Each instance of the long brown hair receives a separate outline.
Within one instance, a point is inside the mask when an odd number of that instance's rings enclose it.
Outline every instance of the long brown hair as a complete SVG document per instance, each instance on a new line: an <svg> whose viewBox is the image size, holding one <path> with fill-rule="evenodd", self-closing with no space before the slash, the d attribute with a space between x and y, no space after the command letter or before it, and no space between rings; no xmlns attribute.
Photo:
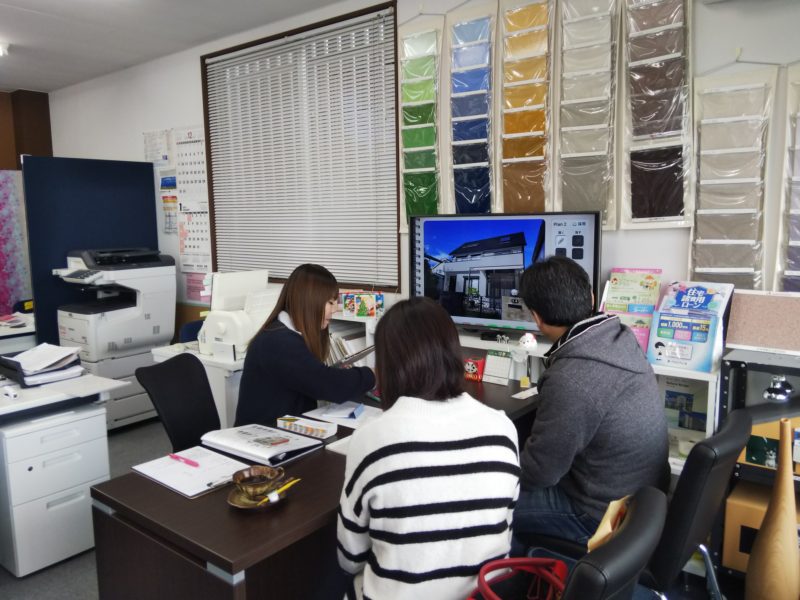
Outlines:
<svg viewBox="0 0 800 600"><path fill-rule="evenodd" d="M329 343L328 328L321 329L326 303L338 295L338 284L334 276L325 268L319 265L307 263L299 266L293 271L284 285L274 309L262 326L262 330L267 329L277 318L282 311L287 311L296 329L301 333L308 348L320 361L325 361L329 352Z"/></svg>
<svg viewBox="0 0 800 600"><path fill-rule="evenodd" d="M392 406L399 396L412 396L433 401L443 401L460 395L463 391L464 370L458 333L448 313L434 301L425 297L417 297L394 304L378 322L375 334L376 358L376 372L383 406Z"/></svg>

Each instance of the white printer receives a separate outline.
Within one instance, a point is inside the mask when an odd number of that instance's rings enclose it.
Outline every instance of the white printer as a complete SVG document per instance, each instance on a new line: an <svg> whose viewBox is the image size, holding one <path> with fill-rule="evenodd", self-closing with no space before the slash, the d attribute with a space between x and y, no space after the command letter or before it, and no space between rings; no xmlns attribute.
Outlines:
<svg viewBox="0 0 800 600"><path fill-rule="evenodd" d="M57 312L60 344L67 346L79 346L83 366L96 375L130 381L131 385L112 393L107 409L108 427L113 428L156 415L149 398L133 376L136 368L153 364L150 348L170 343L174 332L176 295L176 272L173 258L145 248L123 248L117 249L77 250L67 253L67 267L52 272L67 282L83 286L94 297L85 302L61 306Z"/></svg>
<svg viewBox="0 0 800 600"><path fill-rule="evenodd" d="M242 358L252 337L256 334L276 305L282 286L278 284L268 284L268 270L246 271L222 273L213 273L211 281L211 309L205 319L198 335L198 348L200 353L231 361Z"/></svg>

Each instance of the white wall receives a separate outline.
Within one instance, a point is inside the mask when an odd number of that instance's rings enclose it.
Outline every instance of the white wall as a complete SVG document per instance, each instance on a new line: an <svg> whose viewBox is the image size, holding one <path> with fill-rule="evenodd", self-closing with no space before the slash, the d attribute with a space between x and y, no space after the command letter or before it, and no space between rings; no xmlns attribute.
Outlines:
<svg viewBox="0 0 800 600"><path fill-rule="evenodd" d="M176 127L198 125L203 122L200 55L309 24L375 4L372 0L346 0L315 11L196 47L190 50L51 93L50 104L54 152L55 156L125 160L143 160L143 132ZM800 19L800 3L796 0L735 0L706 4L694 0L694 71L700 75L734 60L737 48L742 48L742 59L787 62L800 59L796 29ZM688 271L689 229L658 229L613 231L604 233L602 252L602 278L612 266L662 267L665 279L685 278ZM461 3L457 0L398 0L398 23L410 18L419 11L440 12ZM177 237L159 234L160 250L177 256ZM402 239L403 285L407 280L407 240ZM159 232L163 229L159 206ZM742 64L726 68L745 68Z"/></svg>

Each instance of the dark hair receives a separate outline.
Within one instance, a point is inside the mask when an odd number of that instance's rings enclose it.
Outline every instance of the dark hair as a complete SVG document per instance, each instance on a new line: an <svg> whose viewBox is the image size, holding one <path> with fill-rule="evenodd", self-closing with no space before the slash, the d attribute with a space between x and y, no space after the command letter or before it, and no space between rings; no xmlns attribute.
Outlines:
<svg viewBox="0 0 800 600"><path fill-rule="evenodd" d="M376 358L376 373L382 401L388 408L401 396L411 396L433 401L443 401L460 395L463 391L464 370L458 333L448 313L434 301L425 297L417 297L394 304L378 322L375 334Z"/></svg>
<svg viewBox="0 0 800 600"><path fill-rule="evenodd" d="M309 263L300 265L293 271L284 285L275 307L263 325L262 330L266 328L277 319L280 312L287 311L296 329L301 333L308 348L320 361L325 361L329 352L329 341L328 330L321 328L325 312L325 306L327 302L338 295L338 284L334 276L325 268L319 265Z"/></svg>
<svg viewBox="0 0 800 600"><path fill-rule="evenodd" d="M570 326L591 316L593 312L593 304L592 287L587 272L574 261L566 257L552 256L543 261L535 263L527 268L522 275L520 287L521 296L529 309L536 312L545 324L556 326Z"/></svg>

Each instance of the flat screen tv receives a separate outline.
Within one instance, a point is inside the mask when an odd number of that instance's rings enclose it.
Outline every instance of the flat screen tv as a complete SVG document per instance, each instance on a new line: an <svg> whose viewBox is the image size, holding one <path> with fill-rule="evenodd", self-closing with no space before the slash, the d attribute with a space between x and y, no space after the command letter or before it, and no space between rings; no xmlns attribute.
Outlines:
<svg viewBox="0 0 800 600"><path fill-rule="evenodd" d="M587 271L597 300L600 253L601 222L599 212L507 215L506 214L414 216L410 223L410 296L427 296L439 302L448 312L456 324L465 328L489 328L536 331L536 325L518 293L522 273L527 266L553 255L569 256Z"/></svg>

